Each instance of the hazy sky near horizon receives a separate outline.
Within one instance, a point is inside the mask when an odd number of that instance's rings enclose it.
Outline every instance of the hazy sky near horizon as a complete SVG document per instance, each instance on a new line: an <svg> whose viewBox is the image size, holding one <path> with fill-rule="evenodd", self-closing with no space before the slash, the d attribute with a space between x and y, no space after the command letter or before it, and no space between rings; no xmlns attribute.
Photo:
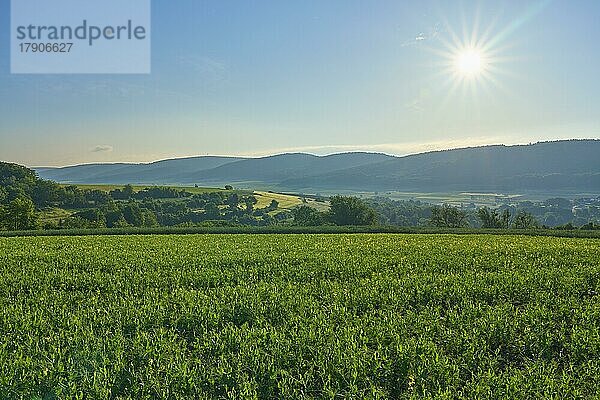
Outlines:
<svg viewBox="0 0 600 400"><path fill-rule="evenodd" d="M300 150L317 154L356 150L406 154L425 150L500 143L513 144L565 138L600 138L600 44L600 2L595 0L442 1L353 0L253 1L205 0L152 1L152 73L148 75L11 75L9 53L10 0L0 0L0 160L35 166L57 166L92 162L145 161L195 155L260 155ZM472 47L485 64L481 73L468 75L455 66L467 47Z"/></svg>

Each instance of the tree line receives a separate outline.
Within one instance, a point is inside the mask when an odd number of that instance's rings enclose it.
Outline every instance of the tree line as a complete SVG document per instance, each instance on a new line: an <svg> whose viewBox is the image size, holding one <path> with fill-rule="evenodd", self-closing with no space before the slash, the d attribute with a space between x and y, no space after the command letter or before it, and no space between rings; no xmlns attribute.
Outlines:
<svg viewBox="0 0 600 400"><path fill-rule="evenodd" d="M82 189L75 186L62 186L54 182L39 179L33 170L14 164L0 163L0 230L67 229L80 229L140 227L247 226L263 226L282 225L307 227L330 226L427 226L445 228L533 229L546 227L531 213L523 209L495 209L483 206L475 211L449 205L437 206L418 201L396 201L382 197L363 199L351 196L333 196L328 199L329 206L326 211L321 211L305 203L290 210L281 208L276 199L262 207L257 207L258 200L252 192L235 190L229 184L224 190L202 193L192 193L186 190L167 187L153 187L136 190L130 184L108 191L93 189ZM555 198L546 205L551 209L566 209L571 206ZM63 215L53 219L44 218L48 209L66 211ZM582 229L598 229L598 219L592 214L592 219L583 225ZM558 227L564 229L576 229L572 222Z"/></svg>

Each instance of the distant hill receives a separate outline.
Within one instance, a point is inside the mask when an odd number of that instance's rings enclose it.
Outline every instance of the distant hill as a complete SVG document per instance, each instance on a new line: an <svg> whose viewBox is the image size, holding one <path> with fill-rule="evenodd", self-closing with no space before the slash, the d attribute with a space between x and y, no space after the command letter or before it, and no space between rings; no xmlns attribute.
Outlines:
<svg viewBox="0 0 600 400"><path fill-rule="evenodd" d="M600 140L571 140L512 146L488 146L431 152L401 157L397 157L375 153L346 153L324 156L296 153L257 158L199 157L161 161L149 164L100 164L76 166L64 168L38 168L40 177L65 183L110 184L136 183L141 184L197 184L203 186L230 184L247 184L257 188L267 187L293 191L329 191L344 190L367 191L418 191L483 190L506 191L537 190L549 192L568 190L600 192Z"/></svg>
<svg viewBox="0 0 600 400"><path fill-rule="evenodd" d="M286 180L281 183L285 187L300 189L309 187L314 188L326 188L331 187L361 190L443 191L448 190L491 190L508 191L529 189L550 191L569 190L600 191L600 140L569 141L549 142L517 146L490 146L424 153L403 157L380 163L351 168L345 170Z"/></svg>
<svg viewBox="0 0 600 400"><path fill-rule="evenodd" d="M292 178L299 178L320 173L331 172L392 160L396 157L375 153L364 153L356 152L322 156L299 153L277 155L259 158L215 157L209 156L167 160L146 164L98 164L82 165L59 168L35 168L40 177L64 183L85 184L124 184L128 183L145 184L193 184L208 185L247 182L252 182L275 185L284 180Z"/></svg>
<svg viewBox="0 0 600 400"><path fill-rule="evenodd" d="M382 154L372 153L347 153L324 156L318 156L300 153L278 155L260 158L246 159L220 166L216 168L201 171L196 174L187 174L181 177L184 182L195 182L199 179L203 182L235 182L254 181L272 184L278 184L285 180L294 178L299 179L316 174L329 173L346 170L350 168L370 165L395 159L394 157Z"/></svg>
<svg viewBox="0 0 600 400"><path fill-rule="evenodd" d="M183 183L182 176L189 175L195 175L201 171L218 167L222 165L241 160L243 158L231 157L204 156L178 159L173 159L144 164L89 164L58 168L35 168L36 172L43 178L63 183L96 184L125 184L130 183L153 184L166 184Z"/></svg>

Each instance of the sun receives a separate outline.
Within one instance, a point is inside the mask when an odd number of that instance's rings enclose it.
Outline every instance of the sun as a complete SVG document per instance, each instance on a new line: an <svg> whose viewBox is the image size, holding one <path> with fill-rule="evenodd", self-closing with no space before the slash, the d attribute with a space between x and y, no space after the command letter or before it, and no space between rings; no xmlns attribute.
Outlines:
<svg viewBox="0 0 600 400"><path fill-rule="evenodd" d="M494 22L484 28L477 13L473 18L472 27L467 24L467 17L463 18L463 24L461 32L455 30L450 22L443 17L442 27L437 31L437 35L432 35L436 40L431 40L427 48L436 58L431 65L437 69L432 76L439 79L439 87L440 93L446 93L442 97L441 104L446 105L458 96L467 99L497 98L493 91L500 91L507 93L508 89L504 84L504 78L515 73L507 69L507 63L511 63L517 59L506 52L514 46L506 41L506 29L495 28Z"/></svg>
<svg viewBox="0 0 600 400"><path fill-rule="evenodd" d="M481 52L475 49L468 49L459 52L455 57L455 66L457 71L461 76L466 77L474 76L478 75L482 73L485 67L484 58Z"/></svg>

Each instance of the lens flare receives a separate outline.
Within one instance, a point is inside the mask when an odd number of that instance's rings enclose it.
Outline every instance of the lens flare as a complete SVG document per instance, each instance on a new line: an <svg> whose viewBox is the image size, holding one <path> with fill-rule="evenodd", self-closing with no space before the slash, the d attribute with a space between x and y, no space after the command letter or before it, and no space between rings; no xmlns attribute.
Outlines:
<svg viewBox="0 0 600 400"><path fill-rule="evenodd" d="M479 51L475 50L467 50L457 54L456 59L456 65L457 71L461 74L465 76L471 76L476 75L482 72L484 66L483 57Z"/></svg>

